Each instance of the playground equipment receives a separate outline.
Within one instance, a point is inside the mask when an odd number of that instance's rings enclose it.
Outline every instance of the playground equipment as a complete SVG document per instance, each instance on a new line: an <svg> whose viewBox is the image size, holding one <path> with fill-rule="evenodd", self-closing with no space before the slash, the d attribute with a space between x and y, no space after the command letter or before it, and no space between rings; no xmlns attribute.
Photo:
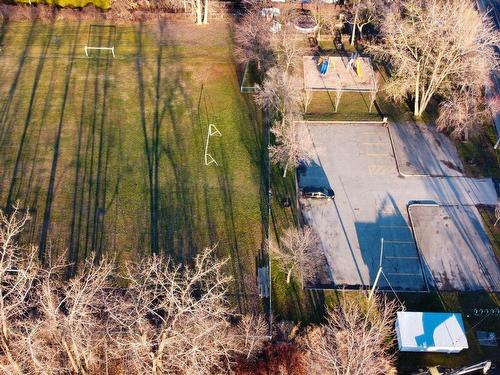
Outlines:
<svg viewBox="0 0 500 375"><path fill-rule="evenodd" d="M319 70L321 75L324 76L325 76L328 70L329 66L329 57L327 56L323 57L320 57L318 61Z"/></svg>
<svg viewBox="0 0 500 375"><path fill-rule="evenodd" d="M353 68L353 69L357 75L357 76L361 78L362 73L361 66L361 59L358 53L356 52L354 52L352 53L347 65L348 68Z"/></svg>
<svg viewBox="0 0 500 375"><path fill-rule="evenodd" d="M264 8L261 10L261 14L262 16L270 19L280 16L280 8L270 7L268 8Z"/></svg>
<svg viewBox="0 0 500 375"><path fill-rule="evenodd" d="M349 56L321 56L319 59L317 55L315 56L303 56L304 78L304 89L308 91L309 99L312 92L319 91L325 91L334 92L334 107L336 112L342 95L347 92L357 92L368 93L371 99L369 106L370 112L373 107L378 89L378 85L370 58L365 56L359 58L359 67L356 69L355 58L348 64ZM328 66L322 65L326 57L328 58ZM358 76L353 70L357 70L361 76L361 70L363 68L362 77Z"/></svg>

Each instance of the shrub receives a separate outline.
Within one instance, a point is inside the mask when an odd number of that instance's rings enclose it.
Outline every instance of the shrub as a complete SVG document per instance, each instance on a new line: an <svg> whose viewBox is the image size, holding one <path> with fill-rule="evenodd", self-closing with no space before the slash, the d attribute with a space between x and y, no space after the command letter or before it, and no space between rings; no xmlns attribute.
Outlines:
<svg viewBox="0 0 500 375"><path fill-rule="evenodd" d="M31 3L39 3L51 5L55 5L61 7L83 8L87 5L92 4L96 7L105 10L109 9L111 4L111 0L31 0ZM30 0L14 0L18 3L23 4L28 4Z"/></svg>

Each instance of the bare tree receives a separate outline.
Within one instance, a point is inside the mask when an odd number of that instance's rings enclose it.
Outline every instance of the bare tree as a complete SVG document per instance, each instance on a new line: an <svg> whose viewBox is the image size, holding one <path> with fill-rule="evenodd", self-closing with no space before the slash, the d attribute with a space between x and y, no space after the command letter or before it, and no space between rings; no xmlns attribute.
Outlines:
<svg viewBox="0 0 500 375"><path fill-rule="evenodd" d="M17 245L17 238L28 218L16 208L11 216L0 213L0 372L12 374L54 374L69 373L80 374L109 373L111 367L123 366L127 373L137 374L150 373L208 374L227 371L236 358L251 359L264 343L267 329L265 320L259 316L244 316L236 319L226 295L229 277L225 276L223 269L225 262L213 260L214 249L208 249L196 257L193 268L174 264L170 259L147 258L128 270L126 279L121 279L122 288L117 287L113 260L90 258L74 277L68 280L64 277L67 266L58 259L42 268L37 265L36 248Z"/></svg>
<svg viewBox="0 0 500 375"><path fill-rule="evenodd" d="M282 67L282 71L286 74L292 74L294 70L300 62L305 52L305 48L303 46L303 38L297 39L297 32L294 26L289 23L285 23L278 32L273 35L273 49L277 60L277 64Z"/></svg>
<svg viewBox="0 0 500 375"><path fill-rule="evenodd" d="M313 279L322 263L321 255L318 248L319 242L316 234L311 227L307 226L301 229L293 228L288 228L280 238L280 246L271 241L270 249L272 254L283 266L287 274L286 282L290 284L292 272L297 272L300 276L302 283Z"/></svg>
<svg viewBox="0 0 500 375"><path fill-rule="evenodd" d="M395 316L398 306L394 300L390 301L382 296L364 304L351 298L342 298L339 308L328 311L326 323L309 331L305 339L305 347L307 351L306 364L311 369L310 373L342 375L346 374L355 375L385 375L390 373L393 368L395 356L389 352L393 339Z"/></svg>
<svg viewBox="0 0 500 375"><path fill-rule="evenodd" d="M260 315L243 315L236 329L235 339L239 341L238 347L242 348L245 359L250 359L256 355L263 346L266 340L268 333L268 325L265 319Z"/></svg>
<svg viewBox="0 0 500 375"><path fill-rule="evenodd" d="M346 21L350 24L352 29L351 34L350 44L354 45L356 38L356 31L357 29L361 38L362 36L362 32L364 27L369 24L373 22L380 16L379 9L383 4L381 0L350 0L347 4L347 16Z"/></svg>
<svg viewBox="0 0 500 375"><path fill-rule="evenodd" d="M274 136L274 144L269 146L269 154L272 162L283 167L283 177L285 177L289 168L298 166L302 164L309 164L313 157L314 151L310 140L306 134L306 129L302 126L298 126L295 120L289 116L280 121L276 121L270 131Z"/></svg>
<svg viewBox="0 0 500 375"><path fill-rule="evenodd" d="M305 113L307 113L309 105L311 104L313 97L313 91L311 90L302 90L301 99L301 110Z"/></svg>
<svg viewBox="0 0 500 375"><path fill-rule="evenodd" d="M500 41L499 33L495 28L488 16L479 13L472 0L407 0L391 7L381 24L382 44L370 46L369 50L378 58L387 61L393 69L393 76L385 88L391 97L398 100L405 100L409 94L414 100L414 115L419 118L427 107L432 97L437 94L447 97L457 90L451 91L453 85L459 85L463 82L470 86L466 81L481 83L487 82L490 70L497 66L497 58L493 49Z"/></svg>
<svg viewBox="0 0 500 375"><path fill-rule="evenodd" d="M282 67L274 66L268 70L267 74L262 86L256 94L255 99L259 106L272 114L279 119L283 119L287 117L297 118L301 112L302 91L299 85L297 84L298 80L293 76L285 71Z"/></svg>
<svg viewBox="0 0 500 375"><path fill-rule="evenodd" d="M106 291L111 287L110 280L113 269L113 262L105 259L99 261L92 256L86 262L82 270L74 277L69 280L64 279L63 265L59 264L44 272L37 289L38 299L36 318L32 319L25 323L29 339L26 343L29 355L25 357L31 369L30 373L44 373L45 369L66 369L78 374L88 374L95 373L100 366L100 352L103 346L106 333L106 323L101 315L106 308L108 299Z"/></svg>
<svg viewBox="0 0 500 375"><path fill-rule="evenodd" d="M29 219L28 213L21 213L17 205L9 217L0 209L0 331L0 345L1 349L0 368L3 373L16 374L24 374L26 371L19 356L19 342L22 338L23 332L23 326L22 321L32 306L29 297L33 292L34 286L38 273L38 267L36 259L37 249L33 247L22 249L17 245L17 237Z"/></svg>
<svg viewBox="0 0 500 375"><path fill-rule="evenodd" d="M491 118L491 113L486 100L482 92L476 90L480 87L464 87L457 90L455 94L440 104L439 115L437 119L437 124L438 130L451 130L450 135L455 138L463 136L467 141L470 132L481 129L484 123Z"/></svg>
<svg viewBox="0 0 500 375"><path fill-rule="evenodd" d="M271 24L260 13L258 9L251 8L236 27L235 34L235 51L236 57L240 63L254 62L260 72L265 72L274 61L274 56L271 47Z"/></svg>
<svg viewBox="0 0 500 375"><path fill-rule="evenodd" d="M241 340L240 332L231 325L228 319L232 314L231 308L226 299L229 279L222 270L226 262L213 260L214 248L205 250L198 255L192 268L176 265L170 260L157 257L148 258L128 269L127 276L130 284L126 299L110 311L117 323L122 327L123 335L117 337L117 344L130 360L127 366L135 373L161 374L166 373L199 374L211 374L215 372L223 372L230 368L234 353L243 353L242 343L250 343L255 348L255 342L249 339Z"/></svg>
<svg viewBox="0 0 500 375"><path fill-rule="evenodd" d="M208 16L209 12L210 4L209 0L182 0L183 6L191 10L195 17L195 21L197 25L204 24L208 24Z"/></svg>

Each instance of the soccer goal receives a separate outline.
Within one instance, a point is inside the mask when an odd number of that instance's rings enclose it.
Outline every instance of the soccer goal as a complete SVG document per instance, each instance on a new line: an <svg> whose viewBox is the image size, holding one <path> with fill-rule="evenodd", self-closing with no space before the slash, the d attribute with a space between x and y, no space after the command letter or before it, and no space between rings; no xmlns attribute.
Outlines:
<svg viewBox="0 0 500 375"><path fill-rule="evenodd" d="M101 51L110 51L114 59L115 57L115 50L116 28L114 25L90 25L89 32L88 41L84 48L85 53L86 57L101 57ZM98 53L93 53L94 50Z"/></svg>
<svg viewBox="0 0 500 375"><path fill-rule="evenodd" d="M208 153L209 144L210 140L211 137L216 136L221 137L222 135L215 125L213 124L209 124L205 147L205 157L204 155L205 161L205 165L208 166L214 163L217 167L219 165L217 162L210 153Z"/></svg>

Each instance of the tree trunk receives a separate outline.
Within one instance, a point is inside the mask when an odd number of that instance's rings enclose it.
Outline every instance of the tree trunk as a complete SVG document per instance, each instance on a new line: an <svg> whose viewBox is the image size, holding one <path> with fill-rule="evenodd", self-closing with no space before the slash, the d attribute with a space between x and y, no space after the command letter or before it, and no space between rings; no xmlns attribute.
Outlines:
<svg viewBox="0 0 500 375"><path fill-rule="evenodd" d="M419 109L419 105L420 97L419 99L420 89L420 60L417 65L417 72L415 85L415 89L414 108L414 116L418 118L421 114Z"/></svg>
<svg viewBox="0 0 500 375"><path fill-rule="evenodd" d="M203 23L202 14L202 5L201 1L203 0L196 0L195 7L196 20L196 24L201 24Z"/></svg>
<svg viewBox="0 0 500 375"><path fill-rule="evenodd" d="M363 40L362 31L365 24L362 24L358 26L359 34L360 41L361 40Z"/></svg>
<svg viewBox="0 0 500 375"><path fill-rule="evenodd" d="M82 371L81 367L78 362L77 359L75 359L73 354L67 342L63 337L62 340L62 344L66 353L67 356L74 371L78 374L83 373L87 373L84 371Z"/></svg>
<svg viewBox="0 0 500 375"><path fill-rule="evenodd" d="M352 31L350 45L353 46L355 41L356 29L357 22L358 18L358 11L356 11L354 19L352 26Z"/></svg>
<svg viewBox="0 0 500 375"><path fill-rule="evenodd" d="M289 284L291 280L291 277L292 269L291 267L288 271L287 276L286 283Z"/></svg>
<svg viewBox="0 0 500 375"><path fill-rule="evenodd" d="M209 4L209 0L204 0L204 13L203 22L204 24L208 24L208 12Z"/></svg>

